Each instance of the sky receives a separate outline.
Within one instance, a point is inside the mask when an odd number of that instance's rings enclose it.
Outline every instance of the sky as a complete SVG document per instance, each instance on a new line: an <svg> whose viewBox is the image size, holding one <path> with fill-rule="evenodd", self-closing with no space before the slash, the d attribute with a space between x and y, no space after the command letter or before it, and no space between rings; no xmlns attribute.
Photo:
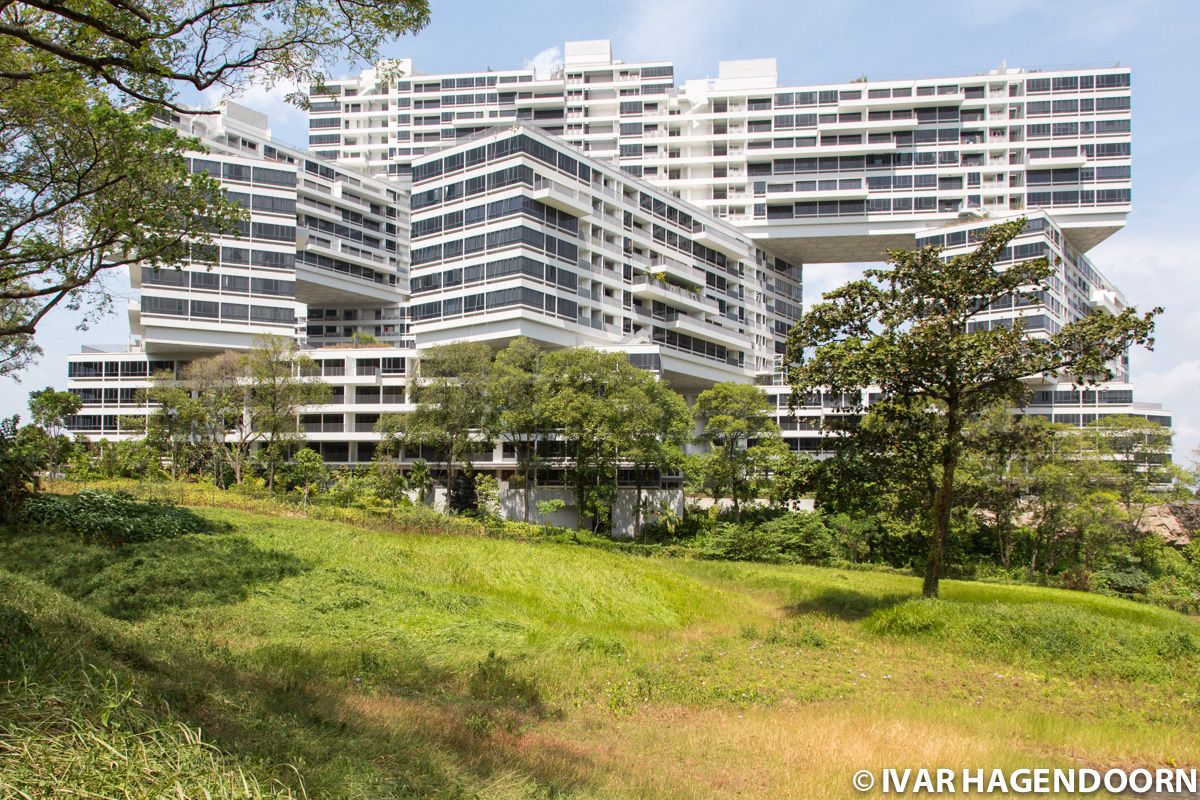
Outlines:
<svg viewBox="0 0 1200 800"><path fill-rule="evenodd" d="M1090 258L1138 308L1163 307L1154 351L1137 350L1131 355L1137 401L1160 402L1174 414L1177 460L1186 461L1200 442L1200 250L1195 242L1200 191L1200 158L1188 157L1188 147L1200 146L1200 103L1179 82L1200 75L1200 2L1193 0L977 0L886 2L882 0L627 0L487 2L476 0L431 0L432 22L425 30L386 45L384 56L413 58L417 71L442 72L554 64L567 40L611 38L615 57L626 60L671 60L678 81L715 76L720 60L775 57L781 86L846 81L864 75L872 79L914 78L977 73L1000 67L1047 68L1119 64L1133 67L1133 210L1126 227L1089 252ZM65 356L85 344L117 344L129 339L123 301L116 313L80 332L74 314L54 311L42 325L37 338L45 352L40 362L20 375L20 384L0 378L0 415L25 414L28 391L46 386L66 386ZM300 144L308 138L304 115L284 102L285 86L251 88L240 100L269 114L276 137ZM857 275L861 266L806 264L804 278L807 300ZM110 283L119 297L130 296L127 280L115 274ZM346 64L342 74L352 74L365 65Z"/></svg>

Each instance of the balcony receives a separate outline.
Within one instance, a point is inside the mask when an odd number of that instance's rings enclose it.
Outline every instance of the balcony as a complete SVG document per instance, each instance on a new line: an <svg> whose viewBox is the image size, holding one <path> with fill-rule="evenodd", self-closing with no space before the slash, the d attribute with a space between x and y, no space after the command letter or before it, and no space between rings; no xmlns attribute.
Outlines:
<svg viewBox="0 0 1200 800"><path fill-rule="evenodd" d="M540 177L535 178L533 190L531 194L532 198L577 217L584 217L590 214L592 210L590 197L582 192L568 188L552 181Z"/></svg>
<svg viewBox="0 0 1200 800"><path fill-rule="evenodd" d="M720 344L730 344L731 337L739 335L736 331L712 324L695 317L680 314L665 322L664 327L669 330L687 334Z"/></svg>
<svg viewBox="0 0 1200 800"><path fill-rule="evenodd" d="M696 242L717 250L735 259L746 258L751 252L751 248L736 237L712 226L704 226L693 233L693 238Z"/></svg>
<svg viewBox="0 0 1200 800"><path fill-rule="evenodd" d="M1089 296L1089 305L1092 309L1105 311L1115 316L1121 313L1126 308L1126 303L1119 293L1114 290L1101 288L1093 288Z"/></svg>
<svg viewBox="0 0 1200 800"><path fill-rule="evenodd" d="M716 303L704 297L698 292L682 288L649 276L638 276L634 278L631 292L634 297L659 301L700 313L720 313Z"/></svg>
<svg viewBox="0 0 1200 800"><path fill-rule="evenodd" d="M1079 155L1078 156L1035 158L1026 158L1026 166L1031 169L1070 168L1079 168L1087 165L1088 161L1085 156Z"/></svg>
<svg viewBox="0 0 1200 800"><path fill-rule="evenodd" d="M665 256L655 256L652 260L640 259L634 259L645 264L645 269L654 276L660 273L689 285L701 287L705 285L706 277L703 271L695 267Z"/></svg>
<svg viewBox="0 0 1200 800"><path fill-rule="evenodd" d="M961 105L966 98L962 91L952 94L918 95L914 94L906 97L870 98L862 98L855 100L839 100L838 109L867 109L871 110L900 109L916 107L952 106Z"/></svg>

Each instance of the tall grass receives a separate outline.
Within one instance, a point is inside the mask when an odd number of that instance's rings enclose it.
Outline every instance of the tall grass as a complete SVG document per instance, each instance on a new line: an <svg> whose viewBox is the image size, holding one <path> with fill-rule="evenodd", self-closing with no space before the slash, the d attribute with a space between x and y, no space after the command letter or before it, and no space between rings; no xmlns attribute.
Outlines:
<svg viewBox="0 0 1200 800"><path fill-rule="evenodd" d="M171 796L174 780L187 796L258 796L280 791L313 797L551 798L847 796L854 767L925 762L940 766L1200 764L1199 622L1164 610L1106 597L1017 586L945 582L941 602L920 601L918 580L894 573L640 557L603 549L472 536L434 536L326 520L196 506L214 532L108 548L48 530L9 530L0 537L0 604L14 611L0 618L0 723L0 782L41 797L55 774L79 794L118 796L118 781L131 781L129 796ZM35 752L45 768L17 762Z"/></svg>

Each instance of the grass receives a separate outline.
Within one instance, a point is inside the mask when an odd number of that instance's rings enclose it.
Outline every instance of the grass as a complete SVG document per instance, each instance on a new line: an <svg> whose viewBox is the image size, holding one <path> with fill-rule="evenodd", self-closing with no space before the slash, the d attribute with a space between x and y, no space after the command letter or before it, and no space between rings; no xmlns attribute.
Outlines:
<svg viewBox="0 0 1200 800"><path fill-rule="evenodd" d="M0 673L0 796L14 786L34 797L50 795L49 779L107 796L255 796L274 793L309 797L564 798L855 796L848 781L855 769L889 766L1200 766L1200 622L1162 609L1099 596L1019 586L945 582L942 601L920 601L918 580L897 574L639 557L571 545L370 530L340 523L208 508L200 511L219 532L109 549L50 532L11 531L0 543Z"/></svg>

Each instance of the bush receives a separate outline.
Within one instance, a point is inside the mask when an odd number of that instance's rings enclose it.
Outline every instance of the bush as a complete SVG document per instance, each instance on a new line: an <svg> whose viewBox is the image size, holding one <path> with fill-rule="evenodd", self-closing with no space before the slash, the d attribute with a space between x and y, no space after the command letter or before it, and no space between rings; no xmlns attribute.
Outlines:
<svg viewBox="0 0 1200 800"><path fill-rule="evenodd" d="M1127 554L1120 554L1112 562L1091 575L1091 584L1096 591L1121 595L1137 595L1146 593L1150 583L1150 575L1140 566L1140 558Z"/></svg>
<svg viewBox="0 0 1200 800"><path fill-rule="evenodd" d="M68 531L87 543L113 547L129 543L176 537L191 533L209 532L212 528L211 523L189 510L156 500L139 501L126 492L84 490L74 495L40 495L30 499L25 505L23 516L26 521L33 524Z"/></svg>
<svg viewBox="0 0 1200 800"><path fill-rule="evenodd" d="M825 525L820 514L813 512L796 512L781 515L756 524L719 523L697 541L696 546L701 556L708 559L828 565L838 559L838 549L831 532Z"/></svg>

